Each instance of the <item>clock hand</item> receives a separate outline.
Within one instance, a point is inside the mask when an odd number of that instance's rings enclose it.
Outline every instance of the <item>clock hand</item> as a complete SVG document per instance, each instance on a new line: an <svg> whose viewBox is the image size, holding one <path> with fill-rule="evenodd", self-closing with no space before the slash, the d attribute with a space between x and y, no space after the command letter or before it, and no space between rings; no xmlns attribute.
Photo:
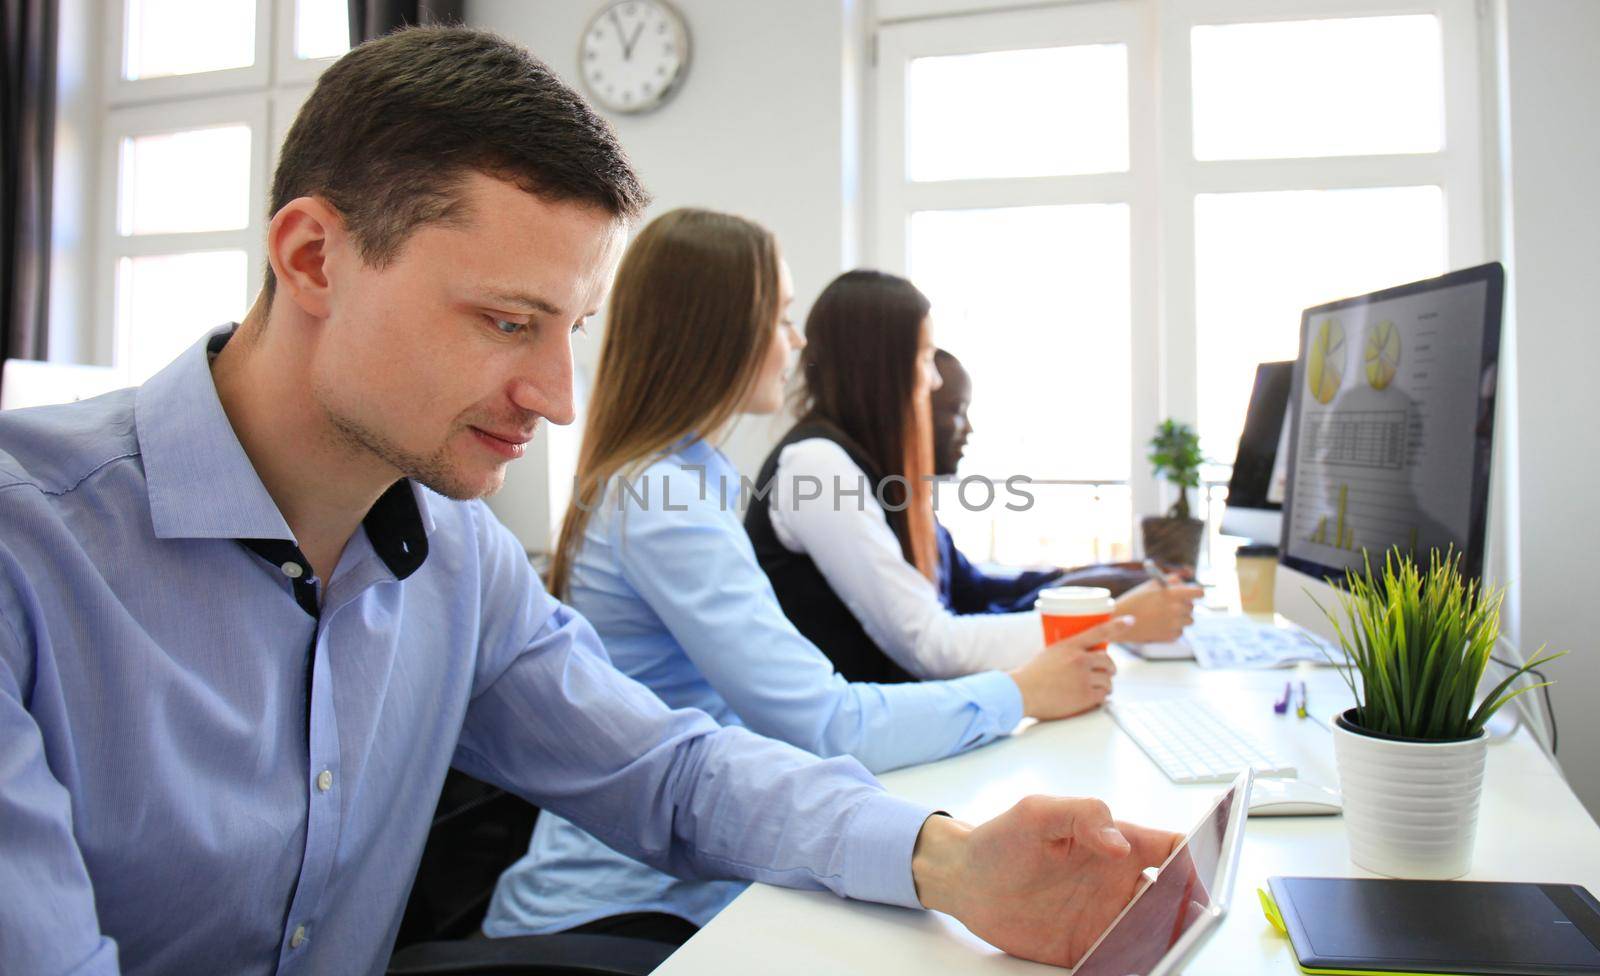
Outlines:
<svg viewBox="0 0 1600 976"><path fill-rule="evenodd" d="M608 11L608 14L615 27L617 35L622 45L625 60L631 60L631 46L628 41L626 35L615 7Z"/></svg>
<svg viewBox="0 0 1600 976"><path fill-rule="evenodd" d="M625 52L625 60L631 60L631 51L636 44L645 26L642 21L636 25L631 40L625 42L624 54Z"/></svg>

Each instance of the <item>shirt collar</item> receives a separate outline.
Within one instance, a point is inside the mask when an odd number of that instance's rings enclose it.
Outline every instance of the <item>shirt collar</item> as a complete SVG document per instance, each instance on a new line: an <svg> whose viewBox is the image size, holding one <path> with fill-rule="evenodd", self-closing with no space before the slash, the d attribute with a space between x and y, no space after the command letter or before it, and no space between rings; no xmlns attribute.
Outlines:
<svg viewBox="0 0 1600 976"><path fill-rule="evenodd" d="M295 541L290 530L241 445L219 400L210 368L211 359L231 338L238 325L230 324L211 331L139 388L135 402L135 421L156 537L163 539L194 538ZM374 549L398 578L403 579L421 565L434 524L424 490L405 478L384 493L363 521Z"/></svg>
<svg viewBox="0 0 1600 976"><path fill-rule="evenodd" d="M739 475L732 463L718 448L698 434L691 433L678 440L669 450L683 464L701 466L705 468L704 476L709 484L718 486L725 508L731 505L740 497L741 484Z"/></svg>
<svg viewBox="0 0 1600 976"><path fill-rule="evenodd" d="M684 436L672 445L670 452L689 464L708 464L714 459L722 456L720 451L698 434L692 433Z"/></svg>

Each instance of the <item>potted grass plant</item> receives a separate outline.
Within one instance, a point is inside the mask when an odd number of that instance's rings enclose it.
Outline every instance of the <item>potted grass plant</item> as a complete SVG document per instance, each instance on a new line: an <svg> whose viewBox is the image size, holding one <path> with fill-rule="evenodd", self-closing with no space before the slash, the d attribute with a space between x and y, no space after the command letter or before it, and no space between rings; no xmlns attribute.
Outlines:
<svg viewBox="0 0 1600 976"><path fill-rule="evenodd" d="M1141 522L1144 555L1160 563L1194 567L1197 563L1205 527L1204 522L1191 516L1188 490L1199 486L1199 468L1203 461L1198 435L1190 426L1168 418L1161 423L1150 442L1148 458L1157 477L1163 477L1176 488L1179 497L1164 516L1144 517Z"/></svg>
<svg viewBox="0 0 1600 976"><path fill-rule="evenodd" d="M1386 554L1381 572L1375 572L1369 557L1364 572L1349 571L1336 609L1325 608L1349 662L1337 662L1355 698L1355 706L1337 716L1333 735L1352 861L1370 871L1395 877L1431 879L1458 878L1470 869L1485 760L1488 718L1517 696L1545 684L1517 686L1519 677L1562 654L1538 654L1479 698L1477 693L1499 635L1503 591L1464 579L1457 554L1433 552L1425 572L1410 555L1395 549Z"/></svg>

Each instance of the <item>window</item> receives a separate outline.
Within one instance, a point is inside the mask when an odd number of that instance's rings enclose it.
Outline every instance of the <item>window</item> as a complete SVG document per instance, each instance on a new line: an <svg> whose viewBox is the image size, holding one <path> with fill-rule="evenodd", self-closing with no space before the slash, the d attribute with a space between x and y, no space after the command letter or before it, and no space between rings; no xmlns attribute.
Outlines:
<svg viewBox="0 0 1600 976"><path fill-rule="evenodd" d="M974 377L973 437L960 474L997 484L1018 473L1035 479L1033 509L970 511L951 484L940 489L940 516L964 548L981 559L1066 563L1123 558L1133 551L1135 515L1158 514L1172 498L1150 475L1144 444L1160 418L1171 416L1197 424L1209 459L1208 480L1226 482L1257 362L1295 356L1301 308L1482 261L1485 254L1477 61L1478 25L1471 0L1133 0L928 18L904 0L878 28L875 87L876 126L869 245L878 265L909 275L932 299L935 341L960 357ZM1195 499L1204 511L1226 493L1216 488ZM981 502L985 494L969 484L964 497Z"/></svg>
<svg viewBox="0 0 1600 976"><path fill-rule="evenodd" d="M242 316L260 283L268 179L276 148L318 72L349 47L345 0L124 0L117 23L109 30L102 179L99 288L104 350L130 383L141 383L211 327Z"/></svg>

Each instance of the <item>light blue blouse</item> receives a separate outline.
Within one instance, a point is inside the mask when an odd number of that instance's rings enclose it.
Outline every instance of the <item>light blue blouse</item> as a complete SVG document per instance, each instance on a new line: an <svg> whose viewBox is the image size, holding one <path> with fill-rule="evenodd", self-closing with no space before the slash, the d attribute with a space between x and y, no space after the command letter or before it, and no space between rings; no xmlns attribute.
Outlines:
<svg viewBox="0 0 1600 976"><path fill-rule="evenodd" d="M571 575L569 602L596 627L616 667L649 687L671 707L698 707L726 726L743 726L827 757L851 754L874 772L926 762L968 750L1011 732L1023 717L1020 693L1010 677L994 671L947 681L883 685L847 682L784 615L739 520L740 476L723 455L703 440L689 438L620 489L615 479L592 514ZM745 882L679 880L620 854L553 813L541 813L528 853L501 877L484 928L490 936L547 933L625 912L666 912L703 925L741 891Z"/></svg>

